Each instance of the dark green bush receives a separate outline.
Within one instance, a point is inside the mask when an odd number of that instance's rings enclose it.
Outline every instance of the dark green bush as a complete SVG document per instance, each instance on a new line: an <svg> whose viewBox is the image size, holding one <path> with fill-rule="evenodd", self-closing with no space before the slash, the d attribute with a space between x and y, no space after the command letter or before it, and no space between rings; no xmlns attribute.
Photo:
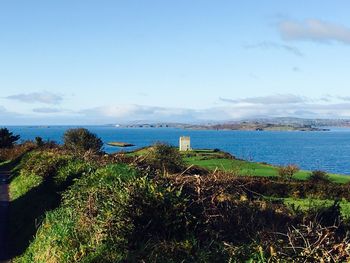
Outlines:
<svg viewBox="0 0 350 263"><path fill-rule="evenodd" d="M70 129L65 132L64 137L64 147L69 150L73 152L81 154L87 152L87 151L91 151L95 153L99 153L103 147L103 143L101 139L95 134L84 128L78 128L74 129Z"/></svg>
<svg viewBox="0 0 350 263"><path fill-rule="evenodd" d="M14 143L20 139L20 137L19 135L15 135L6 128L1 128L0 131L0 148L9 148L13 147Z"/></svg>
<svg viewBox="0 0 350 263"><path fill-rule="evenodd" d="M37 136L36 138L35 136L35 143L37 147L42 147L44 145L44 141L43 141L42 137Z"/></svg>

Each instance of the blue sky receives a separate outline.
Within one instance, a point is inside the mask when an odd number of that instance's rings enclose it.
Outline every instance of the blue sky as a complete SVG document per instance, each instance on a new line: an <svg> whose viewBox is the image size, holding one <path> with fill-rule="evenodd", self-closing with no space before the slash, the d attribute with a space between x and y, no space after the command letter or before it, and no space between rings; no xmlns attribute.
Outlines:
<svg viewBox="0 0 350 263"><path fill-rule="evenodd" d="M119 123L138 120L161 121L187 121L228 120L261 117L274 117L289 116L309 118L350 118L350 17L348 13L350 6L349 1L297 1L165 0L139 0L117 1L93 0L27 1L0 1L0 124L86 124Z"/></svg>

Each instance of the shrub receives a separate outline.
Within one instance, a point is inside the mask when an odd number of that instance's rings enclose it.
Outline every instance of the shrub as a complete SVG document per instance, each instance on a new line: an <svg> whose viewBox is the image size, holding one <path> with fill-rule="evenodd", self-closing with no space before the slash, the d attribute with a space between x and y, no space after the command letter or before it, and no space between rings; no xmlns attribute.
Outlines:
<svg viewBox="0 0 350 263"><path fill-rule="evenodd" d="M22 144L16 145L14 147L10 148L0 148L0 162L5 161L11 161L15 160L36 147L35 146L32 142L29 142L29 141Z"/></svg>
<svg viewBox="0 0 350 263"><path fill-rule="evenodd" d="M154 168L163 172L177 173L183 170L185 165L182 157L180 153L177 148L176 148L164 143L158 143L154 145L153 145L149 153L146 158L146 161Z"/></svg>
<svg viewBox="0 0 350 263"><path fill-rule="evenodd" d="M42 147L44 144L42 137L35 137L35 143L37 147Z"/></svg>
<svg viewBox="0 0 350 263"><path fill-rule="evenodd" d="M0 148L12 148L15 142L19 140L20 138L20 136L19 135L15 135L6 128L1 128L0 131Z"/></svg>
<svg viewBox="0 0 350 263"><path fill-rule="evenodd" d="M296 173L300 170L298 166L293 164L291 164L284 166L280 166L278 169L278 175L282 178L290 180Z"/></svg>
<svg viewBox="0 0 350 263"><path fill-rule="evenodd" d="M306 224L299 224L290 228L286 234L288 238L284 240L282 239L278 242L274 242L274 246L275 246L273 259L267 262L349 262L350 254L348 247L349 242L348 239L347 234L342 233L341 226L337 225L325 226L315 221L311 221Z"/></svg>
<svg viewBox="0 0 350 263"><path fill-rule="evenodd" d="M127 212L129 208L130 188L137 183L136 173L128 167L123 165L115 165L106 168L84 177L77 181L68 191L64 193L63 204L57 209L48 213L34 240L23 256L22 256L14 262L119 262L127 255L128 236L133 230L132 222Z"/></svg>
<svg viewBox="0 0 350 263"><path fill-rule="evenodd" d="M84 128L79 128L75 129L68 129L64 135L64 147L67 149L81 154L90 151L97 153L101 151L103 144L102 140L95 134Z"/></svg>
<svg viewBox="0 0 350 263"><path fill-rule="evenodd" d="M329 178L328 174L324 171L318 170L314 170L316 171L312 171L312 173L310 175L309 180L315 182L329 182Z"/></svg>
<svg viewBox="0 0 350 263"><path fill-rule="evenodd" d="M47 151L36 151L28 154L22 161L22 167L21 172L27 174L34 174L38 176L43 177L53 176L61 166L65 165L72 157L68 155L64 155Z"/></svg>

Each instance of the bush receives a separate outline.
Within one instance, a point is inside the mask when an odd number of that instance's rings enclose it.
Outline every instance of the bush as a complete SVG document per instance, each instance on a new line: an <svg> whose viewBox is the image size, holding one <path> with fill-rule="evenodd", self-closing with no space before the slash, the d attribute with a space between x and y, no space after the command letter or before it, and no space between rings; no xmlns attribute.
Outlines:
<svg viewBox="0 0 350 263"><path fill-rule="evenodd" d="M309 180L315 182L329 182L329 178L328 174L324 171L318 170L313 171L310 175Z"/></svg>
<svg viewBox="0 0 350 263"><path fill-rule="evenodd" d="M289 180L300 170L298 166L293 164L290 164L286 166L280 166L278 169L278 175L282 178Z"/></svg>
<svg viewBox="0 0 350 263"><path fill-rule="evenodd" d="M34 240L23 256L14 261L16 262L120 262L127 255L128 236L132 231L132 222L127 212L129 208L130 190L137 181L135 172L126 166L122 165L111 166L84 177L79 180L71 187L69 191L65 192L62 205L57 209L48 213Z"/></svg>
<svg viewBox="0 0 350 263"><path fill-rule="evenodd" d="M36 137L35 138L35 143L37 147L42 147L44 144L42 137L38 137L40 136Z"/></svg>
<svg viewBox="0 0 350 263"><path fill-rule="evenodd" d="M65 165L72 157L68 155L63 155L47 151L36 151L28 154L22 161L22 167L21 172L28 174L34 174L41 177L45 178L46 177L53 176L61 166Z"/></svg>
<svg viewBox="0 0 350 263"><path fill-rule="evenodd" d="M185 164L181 155L177 148L176 148L164 143L158 143L154 145L153 145L149 153L146 158L147 163L151 165L154 168L163 172L164 173L166 172L175 173L179 172L183 170L185 166Z"/></svg>
<svg viewBox="0 0 350 263"><path fill-rule="evenodd" d="M15 135L6 128L1 128L0 131L0 148L12 148L15 142L19 140L20 138L20 136L19 135Z"/></svg>
<svg viewBox="0 0 350 263"><path fill-rule="evenodd" d="M35 148L35 145L31 142L27 141L29 142L22 143L24 144L15 145L11 148L0 148L0 162L7 161L11 161L15 160L34 148Z"/></svg>
<svg viewBox="0 0 350 263"><path fill-rule="evenodd" d="M101 151L103 144L102 140L95 134L84 128L79 128L75 129L68 129L64 135L64 147L69 150L72 151L82 154L88 151L91 151L95 153L99 153Z"/></svg>

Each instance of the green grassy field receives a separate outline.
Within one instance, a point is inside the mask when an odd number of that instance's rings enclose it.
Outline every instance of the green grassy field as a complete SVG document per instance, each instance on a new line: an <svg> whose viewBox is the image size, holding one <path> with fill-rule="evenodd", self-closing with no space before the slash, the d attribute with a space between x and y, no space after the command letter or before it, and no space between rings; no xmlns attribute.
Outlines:
<svg viewBox="0 0 350 263"><path fill-rule="evenodd" d="M189 165L195 165L212 170L219 169L225 171L236 173L238 175L271 177L278 176L278 167L272 165L253 162L242 160L232 159L229 154L223 152L206 149L200 149L189 152L182 152L185 162ZM350 182L350 176L343 175L337 174L329 174L330 180L337 183L345 183ZM295 174L295 178L301 180L308 180L311 171L302 170ZM147 154L148 148L144 148L127 154L133 156L138 155L142 155Z"/></svg>

